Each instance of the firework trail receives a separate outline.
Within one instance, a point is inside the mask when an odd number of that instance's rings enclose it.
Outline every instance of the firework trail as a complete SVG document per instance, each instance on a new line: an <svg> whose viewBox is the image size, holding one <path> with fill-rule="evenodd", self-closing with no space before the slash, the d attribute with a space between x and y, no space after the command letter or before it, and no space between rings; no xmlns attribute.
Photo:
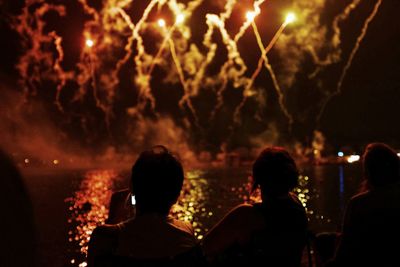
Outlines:
<svg viewBox="0 0 400 267"><path fill-rule="evenodd" d="M159 27L162 29L165 35L158 51L154 57L147 73L148 76L151 76L152 73L156 64L157 64L159 59L161 55L164 50L165 46L170 38L176 26L176 21L175 23L167 32L165 29L166 25L165 24L165 20L161 19L158 22Z"/></svg>
<svg viewBox="0 0 400 267"><path fill-rule="evenodd" d="M378 13L380 7L382 3L382 0L377 0L370 15L367 18L364 23L360 34L357 39L356 43L352 50L348 59L344 67L338 82L337 85L336 90L331 94L329 96L323 103L322 107L317 117L317 121L319 122L324 111L326 107L326 106L333 97L338 95L341 93L341 89L345 78L346 78L347 73L351 66L354 58L358 51L362 42L364 39L368 31L368 28L370 24Z"/></svg>
<svg viewBox="0 0 400 267"><path fill-rule="evenodd" d="M352 11L356 9L362 0L354 0L346 6L342 13L339 13L334 19L332 25L333 35L329 45L331 46L332 52L328 53L325 59L321 59L313 49L308 49L314 61L317 66L315 71L308 76L311 78L315 78L319 72L323 70L323 67L325 67L338 62L341 60L342 51L340 47L341 43L341 30L339 24L344 21L348 19Z"/></svg>
<svg viewBox="0 0 400 267"><path fill-rule="evenodd" d="M245 88L243 91L243 98L239 105L236 108L234 114L234 119L235 123L239 124L241 120L240 115L242 107L243 108L248 97L252 95L252 89L254 82L256 78L262 70L263 64L265 61L265 64L270 73L274 73L271 67L268 63L267 55L281 35L284 30L288 24L286 20L280 27L269 43L265 49L262 44L261 55L259 59L256 70L254 71ZM283 105L283 96L281 92L280 88L274 74L271 75L274 82L274 86L278 93L281 107ZM291 124L293 120L290 115L285 108L281 110L283 110L285 114L288 118ZM260 46L260 41L257 42ZM257 36L258 31L256 31ZM262 39L258 37L259 40Z"/></svg>
<svg viewBox="0 0 400 267"><path fill-rule="evenodd" d="M36 62L41 62L46 68L52 70L55 66L55 72L62 75L64 77L69 76L63 72L59 65L62 60L63 53L59 51L61 40L55 33L49 34L45 34L44 31L46 24L43 19L43 16L50 11L54 11L60 16L65 16L66 12L64 7L59 5L53 5L45 3L41 1L27 1L25 8L22 10L22 14L17 17L14 22L14 28L16 32L18 32L23 39L23 46L26 54L22 55L16 67L21 77L21 84L24 89L24 94L27 101L28 95L35 95L37 92L37 85L41 84L42 79L53 77L51 70L44 73L41 72L40 65ZM59 57L54 64L53 62L53 51L43 51L41 46L45 44L55 45ZM37 7L34 5L41 4ZM35 36L35 38L30 37Z"/></svg>
<svg viewBox="0 0 400 267"><path fill-rule="evenodd" d="M248 28L254 22L254 18L259 15L261 11L260 8L261 4L262 4L266 1L264 0L258 0L253 3L254 11L251 11L247 13L247 19L244 23L239 30L239 32L235 35L234 40L236 43L241 39Z"/></svg>
<svg viewBox="0 0 400 267"><path fill-rule="evenodd" d="M159 1L157 0L152 0L147 7L144 12L141 18L138 22L134 28L132 32L132 36L133 40L136 40L136 44L137 54L134 58L134 61L136 65L136 76L135 81L139 88L139 95L138 99L140 103L147 100L150 101L151 108L154 110L155 106L155 99L151 92L150 87L150 77L146 73L146 68L144 65L144 61L149 60L149 56L146 54L144 45L143 44L143 40L140 35L140 31L143 25L147 19L151 11ZM128 55L125 57L130 58L131 55ZM129 53L132 53L132 50L129 50Z"/></svg>
<svg viewBox="0 0 400 267"><path fill-rule="evenodd" d="M360 5L361 0L348 0L344 9L330 22L325 22L324 10L327 6L328 0L300 0L293 2L292 9L301 15L302 26L288 33L284 32L287 22L283 23L268 45L264 45L254 20L260 13L265 0L251 0L252 9L238 26L234 24L233 34L231 25L226 25L235 18L231 15L238 10L244 13L242 7L249 3L236 0L218 1L217 6L214 1L194 0L185 1L171 0L148 0L138 11L133 0L103 0L99 6L88 0L75 0L84 23L80 26L82 42L78 58L69 60L70 49L64 51L69 35L60 30L58 22L52 25L54 13L60 17L69 15L69 1L55 1L62 4L49 4L42 0L30 0L15 19L14 28L22 38L23 52L17 65L26 98L37 93L48 82L54 87L55 105L61 112L67 112L67 99L74 104L82 104L82 115L70 110L73 119L90 115L97 120L97 114L90 114L94 105L104 114L107 125L122 114L136 123L148 115L160 119L163 114L158 114L154 84L175 84L179 93L179 108L188 113L182 120L182 125L190 130L192 123L199 126L200 112L210 112L211 120L215 118L217 113L228 99L224 99L227 88L243 90L239 100L240 104L234 107L233 126L238 127L250 98L257 98L260 104L256 112L261 112L264 91L257 89L256 80L265 67L277 96L280 111L287 119L290 127L294 120L294 114L290 114L285 104L288 90L297 82L296 77L304 71L300 67L311 59L314 67L307 76L322 94L325 83L321 71L329 71L328 67L339 62L342 56L341 31L342 23L347 20ZM361 33L347 60L337 83L336 91L326 100L318 117L322 114L329 99L340 92L347 74L372 21L383 1L377 0L375 8L363 25ZM247 75L248 68L239 45L251 25L261 53L255 71ZM204 35L197 39L196 33L192 38L193 23L186 23L200 6L218 8L218 13L205 13L205 20L200 28L205 27ZM131 94L131 92L119 91L118 86L128 84L122 74L134 75L128 81L138 97L123 103L129 106L121 110L116 104L119 95ZM206 89L211 89L216 98L216 104L206 111L194 101L201 98ZM279 72L269 61L269 52L273 47L279 62ZM167 26L167 17L175 18ZM155 68L162 70L154 78ZM154 53L146 46L151 43ZM224 51L219 58L218 51ZM63 92L67 87L70 92ZM208 70L214 74L208 75ZM180 94L181 83L183 90Z"/></svg>
<svg viewBox="0 0 400 267"><path fill-rule="evenodd" d="M200 66L194 77L190 82L190 85L194 93L197 94L201 85L202 80L203 80L206 70L209 65L213 60L215 56L218 45L212 42L212 37L215 28L221 28L227 19L231 16L232 12L237 0L228 0L224 7L224 12L220 14L220 17L213 14L206 14L206 23L208 27L203 39L203 45L208 48L208 51L204 61ZM211 119L214 117L215 113L218 108L216 107L211 114ZM218 94L218 98L222 105L223 99L220 99L220 94Z"/></svg>
<svg viewBox="0 0 400 267"><path fill-rule="evenodd" d="M62 45L62 37L58 36L56 32L52 31L49 35L50 36L54 39L54 44L56 48L58 55L54 63L54 70L57 74L56 78L60 81L56 89L57 90L56 95L55 103L59 110L63 112L64 110L61 104L60 100L60 96L62 88L66 85L67 80L69 80L73 78L73 73L71 72L65 72L62 67L61 65L64 58L64 53L61 43Z"/></svg>
<svg viewBox="0 0 400 267"><path fill-rule="evenodd" d="M247 69L247 67L243 60L237 47L237 43L243 36L245 32L251 24L254 19L260 12L260 5L266 1L264 0L259 0L254 2L253 6L255 11L247 12L247 19L240 28L238 32L232 40L226 30L224 21L220 20L216 23L219 27L221 33L223 37L223 40L227 48L228 52L228 59L222 67L219 76L222 80L222 84L217 92L217 103L214 109L211 114L211 119L213 119L218 111L222 106L224 102L223 95L230 79L232 79L234 87L237 88L244 85L248 82L248 78L243 77Z"/></svg>
<svg viewBox="0 0 400 267"><path fill-rule="evenodd" d="M198 118L195 110L190 99L190 93L187 86L185 79L183 70L177 55L176 52L175 46L172 39L168 39L172 57L178 73L180 81L182 85L184 91L184 95L183 96L179 102L179 106L183 109L184 108L184 104L186 103L195 119L196 124L198 127Z"/></svg>
<svg viewBox="0 0 400 267"><path fill-rule="evenodd" d="M265 52L264 44L263 43L256 24L253 20L252 27L253 28L257 41L257 43L259 47L262 54L264 65L265 67L268 71L272 80L274 88L278 96L279 105L282 111L288 120L289 122L289 129L293 123L293 118L287 109L284 103L284 95L281 89L274 71L271 64L270 64L266 53Z"/></svg>
<svg viewBox="0 0 400 267"><path fill-rule="evenodd" d="M204 64L199 68L199 72L204 73L207 66L211 63L214 58L216 49L218 44L212 43L212 36L214 32L214 29L218 27L222 27L220 22L224 23L231 15L234 7L237 1L238 0L228 0L224 8L224 12L220 14L220 18L213 14L206 14L206 23L208 27L203 39L203 45L208 48L208 50L205 62L209 64ZM199 82L194 84L199 85L201 77L200 78L198 74L194 80L199 80Z"/></svg>

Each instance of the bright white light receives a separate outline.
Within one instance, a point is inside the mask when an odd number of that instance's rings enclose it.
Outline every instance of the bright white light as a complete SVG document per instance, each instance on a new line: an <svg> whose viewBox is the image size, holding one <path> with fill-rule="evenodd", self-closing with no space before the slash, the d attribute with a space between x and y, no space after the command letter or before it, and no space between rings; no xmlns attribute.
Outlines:
<svg viewBox="0 0 400 267"><path fill-rule="evenodd" d="M252 11L250 11L246 13L246 17L248 21L253 21L256 16L256 13Z"/></svg>
<svg viewBox="0 0 400 267"><path fill-rule="evenodd" d="M184 14L178 14L176 18L176 23L179 24L183 23L185 19L185 18Z"/></svg>
<svg viewBox="0 0 400 267"><path fill-rule="evenodd" d="M164 19L159 19L158 21L158 25L163 28L166 26L166 23Z"/></svg>
<svg viewBox="0 0 400 267"><path fill-rule="evenodd" d="M353 155L349 156L347 160L349 162L347 163L352 163L356 162L360 160L360 156L358 155Z"/></svg>
<svg viewBox="0 0 400 267"><path fill-rule="evenodd" d="M400 153L397 153L397 156L400 157Z"/></svg>
<svg viewBox="0 0 400 267"><path fill-rule="evenodd" d="M295 20L296 22L296 16L293 12L289 12L291 13L288 13L285 20L285 24L289 24L294 22Z"/></svg>
<svg viewBox="0 0 400 267"><path fill-rule="evenodd" d="M90 48L94 46L94 41L90 39L87 39L85 43L86 43L86 46Z"/></svg>
<svg viewBox="0 0 400 267"><path fill-rule="evenodd" d="M339 151L337 155L340 157L343 157L344 155L345 154L341 151Z"/></svg>

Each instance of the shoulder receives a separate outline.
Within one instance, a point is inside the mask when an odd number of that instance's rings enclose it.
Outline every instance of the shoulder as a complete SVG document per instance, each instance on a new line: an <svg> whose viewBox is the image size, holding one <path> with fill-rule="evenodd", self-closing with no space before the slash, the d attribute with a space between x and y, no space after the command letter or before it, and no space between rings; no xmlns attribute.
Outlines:
<svg viewBox="0 0 400 267"><path fill-rule="evenodd" d="M97 227L94 229L91 235L90 242L92 245L97 246L106 243L112 243L118 238L118 234L122 228L122 224L113 225L109 225L105 224Z"/></svg>
<svg viewBox="0 0 400 267"><path fill-rule="evenodd" d="M363 192L355 195L351 197L348 203L347 208L350 209L358 208L358 207L362 206L371 199L371 192L369 191L365 192Z"/></svg>
<svg viewBox="0 0 400 267"><path fill-rule="evenodd" d="M240 205L239 205L230 210L230 211L228 214L228 216L234 216L232 217L241 216L245 216L250 215L254 213L254 206L252 205L246 204L242 204Z"/></svg>
<svg viewBox="0 0 400 267"><path fill-rule="evenodd" d="M189 222L179 220L175 219L172 219L171 222L174 227L179 230L186 233L194 236L194 230L192 224Z"/></svg>
<svg viewBox="0 0 400 267"><path fill-rule="evenodd" d="M246 229L250 230L254 228L258 228L262 225L264 225L264 218L261 213L257 210L255 206L247 204L242 204L235 207L231 210L228 213L223 219L226 225L236 228L242 229Z"/></svg>
<svg viewBox="0 0 400 267"><path fill-rule="evenodd" d="M88 247L88 266L94 266L94 262L98 256L111 254L115 249L118 242L118 234L120 230L120 225L102 225L95 228L92 233L90 239Z"/></svg>

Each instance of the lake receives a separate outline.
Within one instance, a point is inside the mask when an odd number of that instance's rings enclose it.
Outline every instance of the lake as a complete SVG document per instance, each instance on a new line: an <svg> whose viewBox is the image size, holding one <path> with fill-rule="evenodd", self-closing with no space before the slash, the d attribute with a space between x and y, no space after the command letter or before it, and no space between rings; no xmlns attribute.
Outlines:
<svg viewBox="0 0 400 267"><path fill-rule="evenodd" d="M129 178L129 172L105 169L79 170L65 170L56 168L43 170L33 170L28 168L23 170L25 182L29 190L33 203L38 239L38 256L39 266L85 266L85 255L89 238L94 227L106 219L108 212L108 205L112 192L127 187ZM257 196L249 196L248 189L248 177L250 173L250 167L227 168L210 168L189 170L186 174L186 179L181 198L173 210L174 216L183 220L191 221L195 229L198 240L235 205L257 199ZM358 163L341 165L306 165L301 167L300 185L295 191L307 209L311 231L315 232L334 231L340 228L341 221L345 206L350 197L357 192L361 178L361 169Z"/></svg>

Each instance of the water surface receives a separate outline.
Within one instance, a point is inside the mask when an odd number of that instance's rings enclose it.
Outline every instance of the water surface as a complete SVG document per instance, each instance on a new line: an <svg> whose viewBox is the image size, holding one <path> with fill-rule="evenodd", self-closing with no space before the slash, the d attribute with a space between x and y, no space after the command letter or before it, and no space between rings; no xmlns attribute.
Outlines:
<svg viewBox="0 0 400 267"><path fill-rule="evenodd" d="M105 169L101 170L70 170L52 169L38 172L25 171L25 179L30 191L35 213L38 236L39 266L85 266L85 255L91 232L99 224L103 223L107 217L109 200L113 191L124 188L128 185L129 172ZM249 167L239 168L214 168L190 170L186 174L187 178L180 199L173 209L173 214L178 218L192 222L198 239L203 238L204 234L228 212L231 208L240 203L253 201L257 196L249 196L248 183ZM307 210L311 229L316 232L329 231L336 231L340 226L345 205L349 199L358 189L361 175L359 164L348 164L346 165L309 165L301 167L300 186L294 190Z"/></svg>

